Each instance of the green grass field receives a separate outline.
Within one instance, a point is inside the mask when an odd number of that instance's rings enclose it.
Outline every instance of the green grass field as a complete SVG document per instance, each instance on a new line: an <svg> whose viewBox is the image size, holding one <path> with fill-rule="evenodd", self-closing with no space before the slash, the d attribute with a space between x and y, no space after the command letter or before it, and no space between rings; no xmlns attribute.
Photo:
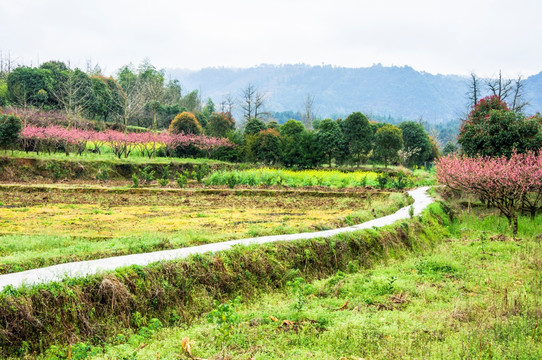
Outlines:
<svg viewBox="0 0 542 360"><path fill-rule="evenodd" d="M533 221L522 217L519 239L511 239L507 228L500 229L494 225L503 221L495 217L494 211L478 208L474 212L456 207L456 218L449 227L449 237L430 251L383 262L369 269L351 268L349 272L339 272L330 278L306 284L301 280L291 282L285 291L263 294L256 299L241 299L241 304L217 308L213 314L225 315L224 321L211 321L205 316L190 326L162 328L159 322L147 320L137 332L101 347L76 348L94 359L324 359L537 359L542 357L542 216ZM191 355L186 352L188 341Z"/></svg>

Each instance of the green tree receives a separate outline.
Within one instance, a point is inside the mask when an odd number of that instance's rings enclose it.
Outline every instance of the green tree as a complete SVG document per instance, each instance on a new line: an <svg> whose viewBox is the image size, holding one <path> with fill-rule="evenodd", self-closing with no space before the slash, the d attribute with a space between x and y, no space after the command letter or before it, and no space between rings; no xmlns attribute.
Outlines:
<svg viewBox="0 0 542 360"><path fill-rule="evenodd" d="M343 136L340 128L337 122L330 119L324 119L319 123L318 128L316 135L317 140L319 143L323 153L327 157L329 168L332 164L332 160L337 153L340 149L341 141L343 140Z"/></svg>
<svg viewBox="0 0 542 360"><path fill-rule="evenodd" d="M461 146L463 152L469 156L510 156L515 151L522 153L529 150L538 151L542 146L542 125L537 116L526 118L523 115L509 109L506 103L496 96L492 96L481 99L463 123L459 133L458 142Z"/></svg>
<svg viewBox="0 0 542 360"><path fill-rule="evenodd" d="M177 115L170 124L169 131L176 134L181 133L189 134L193 134L197 135L202 134L203 131L201 126L195 116L191 113L186 111Z"/></svg>
<svg viewBox="0 0 542 360"><path fill-rule="evenodd" d="M351 114L344 120L343 129L344 138L348 146L350 153L355 157L358 168L363 155L367 155L372 149L373 133L368 118L360 112L355 112Z"/></svg>
<svg viewBox="0 0 542 360"><path fill-rule="evenodd" d="M245 125L245 129L244 130L245 135L254 135L267 128L265 122L256 118L250 118Z"/></svg>
<svg viewBox="0 0 542 360"><path fill-rule="evenodd" d="M112 107L112 96L111 91L107 83L105 78L101 76L92 76L90 80L92 91L92 97L88 103L88 107L87 111L91 118L95 119L106 120Z"/></svg>
<svg viewBox="0 0 542 360"><path fill-rule="evenodd" d="M24 107L29 106L42 107L48 105L51 94L53 90L54 78L51 70L27 67L22 66L15 69L8 75L7 82L7 90L8 100L14 104Z"/></svg>
<svg viewBox="0 0 542 360"><path fill-rule="evenodd" d="M302 122L291 119L281 126L280 125L279 131L281 135L281 161L284 165L289 167L294 166L303 166L304 160L304 152L302 140L305 132L305 127Z"/></svg>
<svg viewBox="0 0 542 360"><path fill-rule="evenodd" d="M432 160L432 146L428 134L420 123L410 121L406 121L399 124L399 128L402 130L404 147L404 151L409 154L408 159L406 159L406 164L410 166Z"/></svg>
<svg viewBox="0 0 542 360"><path fill-rule="evenodd" d="M398 153L403 147L403 137L402 130L397 127L390 124L385 124L376 131L374 145L374 153L376 157L384 161L385 167L387 167L389 162L393 160L398 158Z"/></svg>
<svg viewBox="0 0 542 360"><path fill-rule="evenodd" d="M12 151L14 147L17 143L19 139L19 135L22 129L22 122L20 118L16 116L12 115L0 115L0 147L4 149L11 147Z"/></svg>
<svg viewBox="0 0 542 360"><path fill-rule="evenodd" d="M209 117L206 129L206 133L211 136L218 137L226 137L229 132L235 129L235 121L232 116L228 113L212 113Z"/></svg>
<svg viewBox="0 0 542 360"><path fill-rule="evenodd" d="M279 162L280 156L280 133L273 129L266 129L261 131L256 135L252 150L256 159L257 160L262 162L265 164L275 164Z"/></svg>

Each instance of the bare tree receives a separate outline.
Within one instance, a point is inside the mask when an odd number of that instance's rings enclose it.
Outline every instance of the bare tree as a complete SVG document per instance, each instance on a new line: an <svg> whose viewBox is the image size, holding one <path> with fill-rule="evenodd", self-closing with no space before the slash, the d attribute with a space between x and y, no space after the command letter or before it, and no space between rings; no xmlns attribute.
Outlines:
<svg viewBox="0 0 542 360"><path fill-rule="evenodd" d="M231 114L232 114L233 109L235 101L230 92L228 94L224 96L220 104L221 110L223 113L227 112Z"/></svg>
<svg viewBox="0 0 542 360"><path fill-rule="evenodd" d="M514 80L513 85L513 93L512 110L518 112L522 112L524 108L528 105L529 105L529 102L524 100L524 85L523 80L521 75L516 79Z"/></svg>
<svg viewBox="0 0 542 360"><path fill-rule="evenodd" d="M474 108L478 102L480 98L480 80L477 75L473 72L469 75L471 76L471 80L467 94L469 101L470 107Z"/></svg>
<svg viewBox="0 0 542 360"><path fill-rule="evenodd" d="M305 126L308 130L312 129L312 123L314 116L313 112L314 96L309 93L308 93L304 99L303 106L303 110L302 119Z"/></svg>
<svg viewBox="0 0 542 360"><path fill-rule="evenodd" d="M153 120L152 125L154 131L157 127L157 115L158 109L160 102L163 98L164 94L164 79L162 75L157 72L151 77L146 80L144 84L145 86L145 92L152 111Z"/></svg>
<svg viewBox="0 0 542 360"><path fill-rule="evenodd" d="M121 97L115 97L114 99L119 102L116 105L121 109L122 119L123 124L127 127L129 120L135 117L140 114L144 107L146 103L146 95L143 86L138 79L134 79L126 84L121 93Z"/></svg>
<svg viewBox="0 0 542 360"><path fill-rule="evenodd" d="M257 90L253 85L249 83L246 88L242 90L240 105L243 110L243 118L247 121L256 116L254 115L255 111L254 112L255 101Z"/></svg>
<svg viewBox="0 0 542 360"><path fill-rule="evenodd" d="M513 83L511 79L504 79L500 70L497 79L489 79L487 82L487 86L492 94L492 95L497 96L503 101L506 101L510 94L513 89Z"/></svg>
<svg viewBox="0 0 542 360"><path fill-rule="evenodd" d="M254 98L254 117L257 118L261 117L262 116L266 116L270 115L268 113L263 111L264 104L267 99L267 94L263 93L262 93L258 90L257 89Z"/></svg>
<svg viewBox="0 0 542 360"><path fill-rule="evenodd" d="M53 95L66 113L68 120L68 129L71 128L73 118L80 115L88 107L91 100L92 90L90 83L87 81L88 77L83 73L76 69L75 71L70 70L66 71L64 81L59 81Z"/></svg>

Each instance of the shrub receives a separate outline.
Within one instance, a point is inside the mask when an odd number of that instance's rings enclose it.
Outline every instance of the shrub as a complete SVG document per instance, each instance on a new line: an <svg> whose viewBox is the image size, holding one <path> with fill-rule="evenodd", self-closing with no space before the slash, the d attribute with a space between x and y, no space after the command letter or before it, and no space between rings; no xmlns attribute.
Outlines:
<svg viewBox="0 0 542 360"><path fill-rule="evenodd" d="M182 133L187 134L193 134L198 135L202 134L203 130L200 124L196 118L192 113L186 111L177 115L173 120L170 125L169 130L171 133L178 134Z"/></svg>

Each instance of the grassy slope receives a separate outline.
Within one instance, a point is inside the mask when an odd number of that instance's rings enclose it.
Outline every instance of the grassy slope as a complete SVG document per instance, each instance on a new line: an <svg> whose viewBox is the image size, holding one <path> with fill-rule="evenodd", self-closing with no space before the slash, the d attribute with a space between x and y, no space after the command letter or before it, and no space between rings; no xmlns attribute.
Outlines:
<svg viewBox="0 0 542 360"><path fill-rule="evenodd" d="M501 230L509 231L505 222L495 216L494 211L479 208L476 213L461 211L458 218L449 226L450 240L441 243L431 251L412 256L382 261L372 269L353 271L350 275L340 271L334 276L313 282L307 289L307 303L301 312L293 309L298 300L291 290L267 294L255 301L246 301L236 309L240 319L231 338L224 342L218 341L216 326L203 319L189 327L175 327L135 334L116 345L107 345L105 354L97 355L96 359L128 358L145 359L153 358L168 359L188 358L181 347L181 339L190 338L193 356L211 359L356 359L360 358L379 359L418 358L443 359L542 359L542 215L533 222L523 217L518 240L509 239Z"/></svg>

